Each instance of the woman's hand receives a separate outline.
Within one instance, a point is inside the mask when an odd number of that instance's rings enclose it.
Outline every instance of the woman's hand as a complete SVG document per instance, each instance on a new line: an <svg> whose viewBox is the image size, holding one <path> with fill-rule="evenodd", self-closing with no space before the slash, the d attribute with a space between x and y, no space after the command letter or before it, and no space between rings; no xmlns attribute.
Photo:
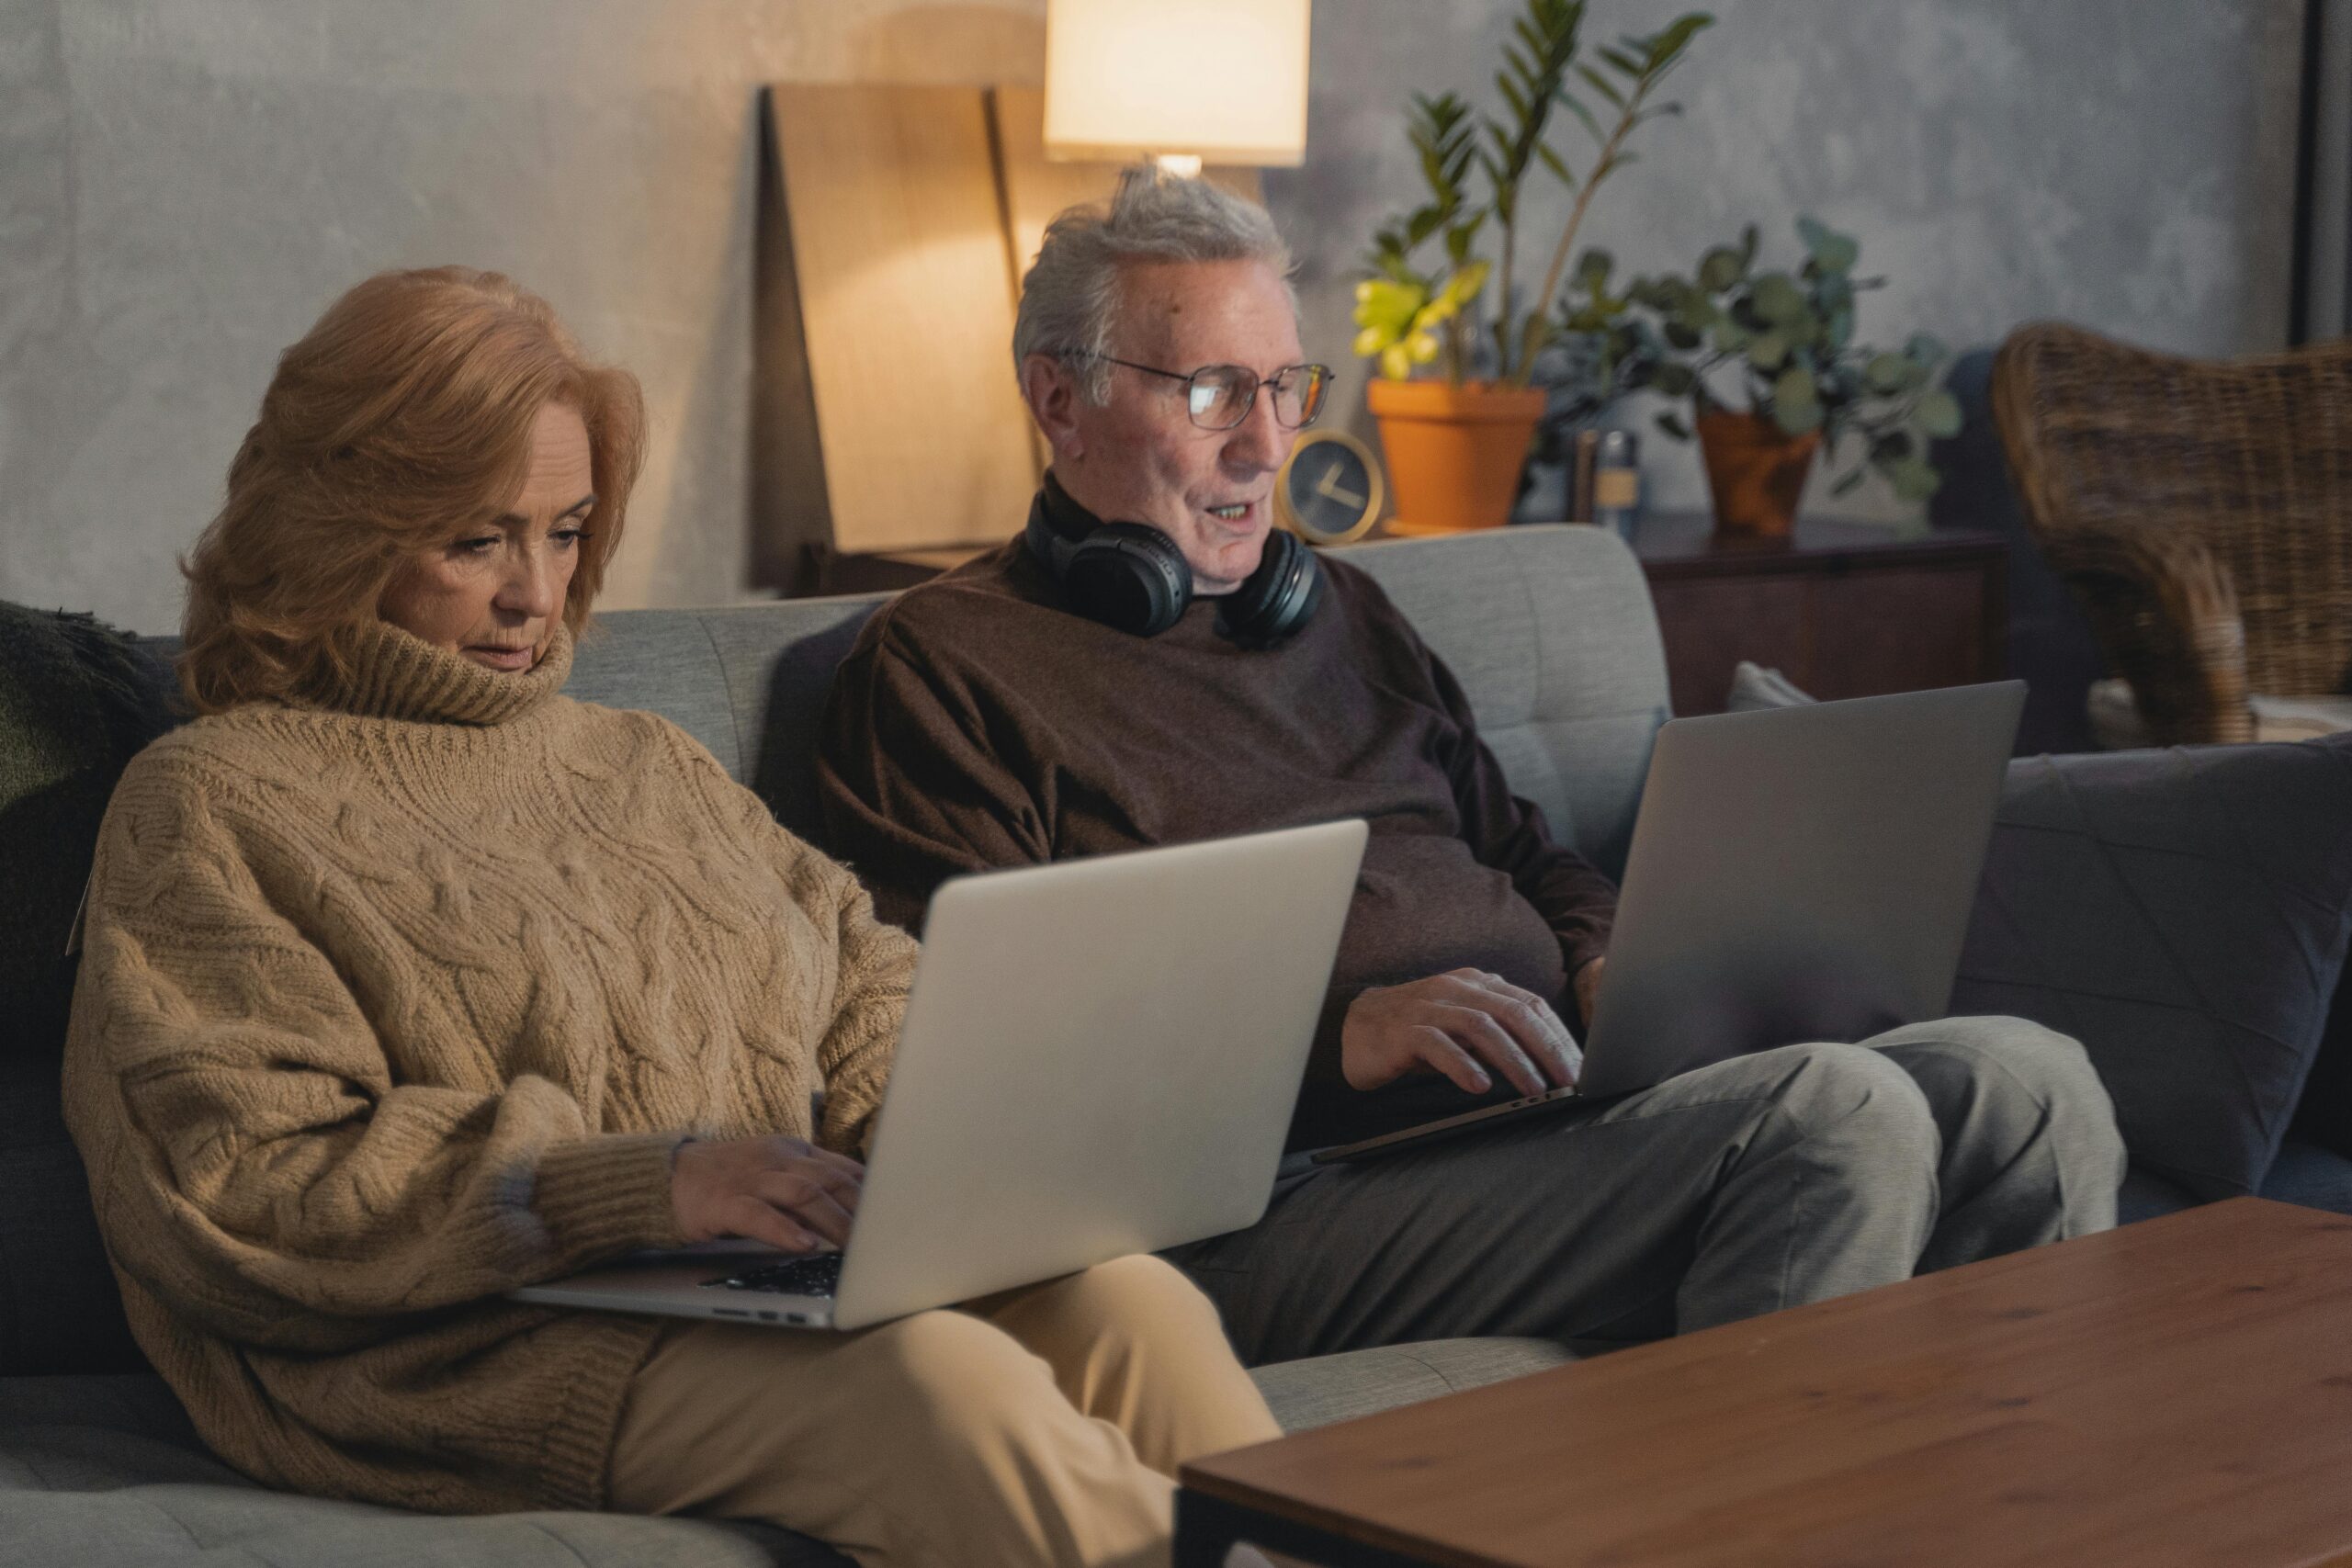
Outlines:
<svg viewBox="0 0 2352 1568"><path fill-rule="evenodd" d="M848 1239L862 1185L863 1167L855 1161L789 1136L769 1135L728 1140L686 1142L677 1149L673 1165L672 1196L677 1219L688 1243L741 1236L792 1252L805 1253L842 1247Z"/></svg>

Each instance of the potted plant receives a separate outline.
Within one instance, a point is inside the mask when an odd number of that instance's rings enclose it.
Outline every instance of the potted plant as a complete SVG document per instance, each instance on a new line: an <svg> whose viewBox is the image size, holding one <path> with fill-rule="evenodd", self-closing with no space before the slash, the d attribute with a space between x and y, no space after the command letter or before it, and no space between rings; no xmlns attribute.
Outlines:
<svg viewBox="0 0 2352 1568"><path fill-rule="evenodd" d="M1854 344L1856 296L1883 284L1883 278L1855 279L1859 243L1804 216L1795 225L1807 256L1796 272L1754 270L1758 231L1748 225L1737 244L1710 248L1690 278L1668 275L1633 282L1622 298L1608 294L1609 258L1589 255L1578 267L1585 298L1563 322L1601 333L1619 386L1644 386L1693 401L1691 426L1670 410L1657 417L1660 428L1680 440L1698 433L1721 529L1769 536L1787 535L1815 455L1826 443L1834 452L1849 434L1861 438L1865 459L1839 479L1835 493L1845 493L1874 469L1907 502L1923 502L1939 487L1939 476L1927 456L1928 441L1959 434L1962 413L1951 393L1930 386L1946 348L1931 335L1917 334L1897 353ZM1726 379L1738 385L1737 401L1724 389Z"/></svg>
<svg viewBox="0 0 2352 1568"><path fill-rule="evenodd" d="M1380 429L1403 531L1447 531L1499 525L1508 515L1545 391L1530 384L1538 359L1554 337L1572 244L1601 182L1635 159L1624 147L1639 124L1679 109L1650 99L1711 17L1693 12L1647 38L1627 38L1598 51L1599 66L1579 62L1584 0L1528 0L1494 81L1508 112L1476 117L1458 95L1416 96L1408 124L1429 199L1378 230L1356 296L1354 352L1380 364L1367 398ZM1521 196L1538 164L1575 196L1541 283L1522 297L1517 274ZM1566 107L1591 135L1597 150L1581 175L1547 139L1554 109ZM1430 265L1416 258L1432 239L1442 254ZM1442 379L1416 379L1416 372L1435 365ZM1495 255L1481 254L1481 237L1497 241ZM1474 165L1483 192L1471 191Z"/></svg>

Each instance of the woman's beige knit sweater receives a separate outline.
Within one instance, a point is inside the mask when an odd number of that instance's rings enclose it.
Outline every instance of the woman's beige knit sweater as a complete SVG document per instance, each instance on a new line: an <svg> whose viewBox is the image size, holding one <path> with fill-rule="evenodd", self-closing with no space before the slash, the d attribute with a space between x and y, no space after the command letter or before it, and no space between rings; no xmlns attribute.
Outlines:
<svg viewBox="0 0 2352 1568"><path fill-rule="evenodd" d="M500 1293L630 1248L677 1243L668 1162L684 1134L810 1134L810 1090L829 1090L820 1142L854 1151L879 1100L915 960L912 942L877 922L852 874L788 833L695 742L661 717L580 704L557 694L571 661L564 633L532 672L496 673L383 626L356 671L304 705L251 705L198 720L149 747L121 779L100 836L65 1069L65 1103L135 1335L217 1452L261 1481L291 1489L444 1511L599 1506L624 1391L659 1331L649 1319L511 1304Z"/></svg>

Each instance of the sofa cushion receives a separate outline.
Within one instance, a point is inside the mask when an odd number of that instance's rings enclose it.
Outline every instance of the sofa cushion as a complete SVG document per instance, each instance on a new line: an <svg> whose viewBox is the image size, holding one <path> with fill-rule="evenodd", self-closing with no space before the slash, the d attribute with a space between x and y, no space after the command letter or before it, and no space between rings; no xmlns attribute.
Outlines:
<svg viewBox="0 0 2352 1568"><path fill-rule="evenodd" d="M1657 730L1669 711L1665 663L1655 612L1638 560L1614 531L1586 525L1538 525L1456 536L1402 539L1345 547L1342 558L1373 576L1459 681L1513 792L1541 807L1553 834L1613 876L1622 872Z"/></svg>
<svg viewBox="0 0 2352 1568"><path fill-rule="evenodd" d="M2132 1159L2208 1200L2259 1190L2306 1083L2352 933L2352 735L2290 744L2198 748L2021 760L2011 766L1951 1004L1957 1013L2008 1013L2033 1019L2083 1041L2110 1093Z"/></svg>
<svg viewBox="0 0 2352 1568"><path fill-rule="evenodd" d="M226 1563L406 1568L424 1563L518 1568L850 1568L847 1560L814 1540L763 1526L568 1512L470 1517L431 1516L269 1491L243 1479L206 1453L169 1393L153 1377L0 1378L0 1561L97 1568L197 1568Z"/></svg>
<svg viewBox="0 0 2352 1568"><path fill-rule="evenodd" d="M431 1516L273 1492L254 1485L209 1455L170 1391L154 1376L0 1378L0 1561L149 1568L237 1562L363 1568L432 1563L455 1568L600 1568L604 1564L673 1568L850 1568L846 1558L808 1537L765 1526L563 1512L472 1517ZM1286 1430L1297 1430L1520 1375L1574 1359L1563 1347L1535 1339L1449 1340L1366 1350L1264 1368L1253 1374Z"/></svg>
<svg viewBox="0 0 2352 1568"><path fill-rule="evenodd" d="M1528 1374L1578 1359L1568 1348L1550 1340L1493 1337L1448 1339L1360 1350L1258 1367L1251 1373L1285 1432L1295 1432Z"/></svg>

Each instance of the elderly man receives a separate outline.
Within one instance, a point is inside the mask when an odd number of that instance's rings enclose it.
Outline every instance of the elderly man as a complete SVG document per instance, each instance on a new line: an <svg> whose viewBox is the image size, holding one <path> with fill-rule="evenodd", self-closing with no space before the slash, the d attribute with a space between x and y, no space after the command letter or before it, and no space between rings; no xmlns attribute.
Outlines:
<svg viewBox="0 0 2352 1568"><path fill-rule="evenodd" d="M1456 682L1364 573L1269 527L1272 478L1322 400L1329 371L1303 362L1285 250L1264 212L1208 185L1130 172L1108 209L1062 214L1026 278L1013 347L1025 401L1052 447L1052 466L1021 536L876 612L842 671L826 721L821 786L832 845L869 883L884 917L916 925L928 893L948 874L1362 815L1373 831L1292 1133L1295 1151L1570 1080L1579 1057L1563 1013L1580 1018L1604 960L1614 889L1510 793ZM1261 1224L1170 1254L1216 1300L1243 1357L1255 1362L1460 1334L1626 1340L1689 1330L2109 1225L2123 1161L2108 1100L2075 1042L2015 1019L1965 1019L1905 1027L1860 1044L1792 1044L1686 1074L1645 1091L1357 1165L1312 1168L1292 1157Z"/></svg>

